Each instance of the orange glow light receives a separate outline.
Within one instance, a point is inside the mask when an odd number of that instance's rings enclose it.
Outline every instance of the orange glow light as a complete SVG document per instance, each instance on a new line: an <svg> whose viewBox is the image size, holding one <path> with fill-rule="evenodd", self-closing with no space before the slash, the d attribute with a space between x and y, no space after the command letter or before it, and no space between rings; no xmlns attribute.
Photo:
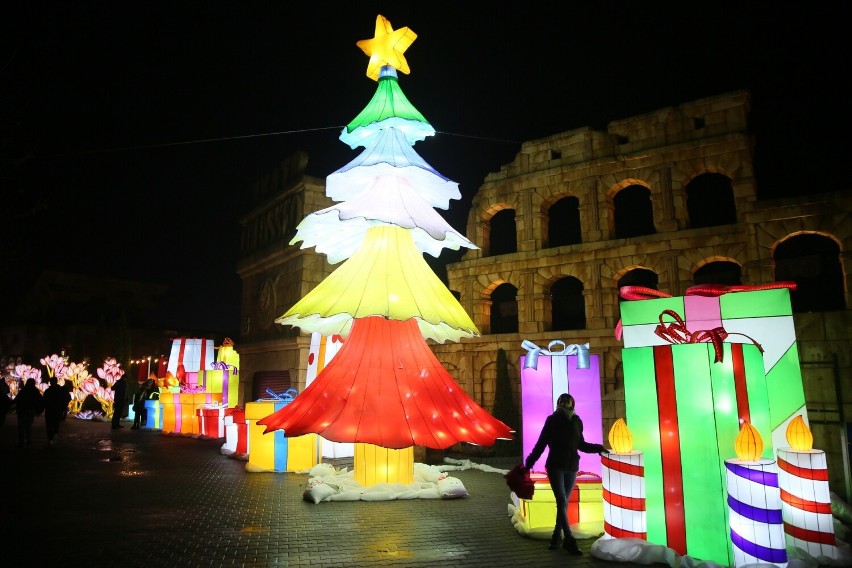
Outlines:
<svg viewBox="0 0 852 568"><path fill-rule="evenodd" d="M740 431L735 441L735 453L740 460L749 461L754 461L758 460L763 452L764 444L758 431L747 421L743 421Z"/></svg>
<svg viewBox="0 0 852 568"><path fill-rule="evenodd" d="M809 451L813 449L813 436L809 428L805 423L802 416L798 415L789 424L786 431L786 439L790 445L791 449L799 451Z"/></svg>

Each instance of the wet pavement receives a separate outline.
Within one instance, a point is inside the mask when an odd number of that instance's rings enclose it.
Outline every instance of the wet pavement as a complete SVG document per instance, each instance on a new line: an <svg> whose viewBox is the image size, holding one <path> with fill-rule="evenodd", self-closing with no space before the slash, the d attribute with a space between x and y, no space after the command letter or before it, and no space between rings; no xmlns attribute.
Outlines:
<svg viewBox="0 0 852 568"><path fill-rule="evenodd" d="M206 440L130 429L130 423L115 431L106 423L68 418L61 426L58 444L47 446L43 417L35 419L32 447L17 449L17 417L10 413L0 433L0 481L2 485L2 529L3 551L0 566L65 566L173 567L194 566L275 567L469 566L473 567L574 566L580 568L633 568L639 564L615 563L592 558L588 551L595 539L580 540L583 557L569 556L564 550L548 551L547 542L523 537L513 528L508 515L509 493L501 474L474 469L449 473L463 482L470 496L461 499L307 503L302 498L308 476L294 473L249 473L244 462L224 456L220 450L225 440Z"/></svg>

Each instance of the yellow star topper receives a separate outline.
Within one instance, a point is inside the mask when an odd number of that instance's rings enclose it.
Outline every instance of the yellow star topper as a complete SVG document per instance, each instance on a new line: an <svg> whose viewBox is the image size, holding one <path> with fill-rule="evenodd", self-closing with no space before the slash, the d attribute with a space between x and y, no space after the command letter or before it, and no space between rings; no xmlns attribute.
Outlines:
<svg viewBox="0 0 852 568"><path fill-rule="evenodd" d="M377 81L382 67L388 65L408 75L410 70L403 54L416 38L417 34L405 27L394 31L390 23L383 15L377 15L374 38L359 41L355 44L365 52L370 58L367 70L367 76Z"/></svg>

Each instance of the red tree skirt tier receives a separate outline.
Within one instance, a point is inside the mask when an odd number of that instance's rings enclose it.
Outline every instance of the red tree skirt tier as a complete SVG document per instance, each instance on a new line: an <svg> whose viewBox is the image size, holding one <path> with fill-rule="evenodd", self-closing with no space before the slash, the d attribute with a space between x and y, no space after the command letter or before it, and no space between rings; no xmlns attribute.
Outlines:
<svg viewBox="0 0 852 568"><path fill-rule="evenodd" d="M289 438L313 432L331 441L366 443L397 449L418 445L441 450L462 441L490 447L498 439L513 439L510 428L492 416L469 397L437 360L419 331L416 320L398 321L377 317L355 319L349 336L340 350L309 387L285 407L258 421L269 432L283 429Z"/></svg>

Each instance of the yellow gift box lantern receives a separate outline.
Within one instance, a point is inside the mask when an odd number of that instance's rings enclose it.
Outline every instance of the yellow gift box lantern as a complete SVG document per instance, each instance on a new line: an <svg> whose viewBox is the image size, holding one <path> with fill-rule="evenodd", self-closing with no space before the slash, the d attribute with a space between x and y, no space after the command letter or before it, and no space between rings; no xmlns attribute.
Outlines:
<svg viewBox="0 0 852 568"><path fill-rule="evenodd" d="M268 416L292 402L296 393L295 389L290 389L279 395L275 395L270 399L262 399L246 404L245 413L249 436L249 452L246 470L256 472L264 471L281 472L307 470L318 464L317 451L318 441L315 433L292 437L286 437L284 431L280 430L266 433L266 426L257 424L257 421Z"/></svg>

